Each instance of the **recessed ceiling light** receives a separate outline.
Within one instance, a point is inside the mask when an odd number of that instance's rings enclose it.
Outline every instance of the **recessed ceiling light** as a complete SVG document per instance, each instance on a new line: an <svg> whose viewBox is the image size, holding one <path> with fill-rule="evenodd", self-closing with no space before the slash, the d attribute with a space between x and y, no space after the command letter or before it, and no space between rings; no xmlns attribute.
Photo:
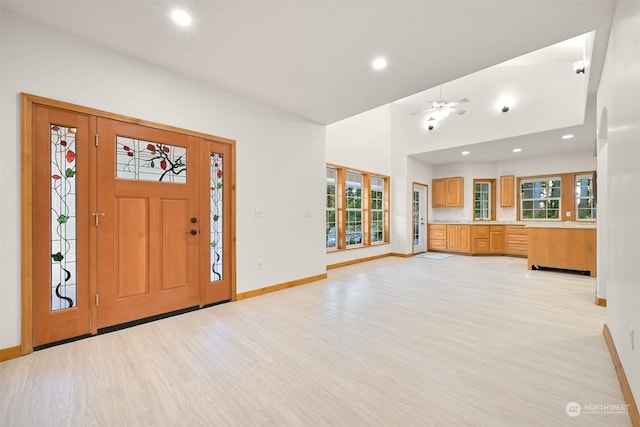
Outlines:
<svg viewBox="0 0 640 427"><path fill-rule="evenodd" d="M386 68L387 64L387 60L383 58L376 58L372 63L372 67L377 70L380 70Z"/></svg>
<svg viewBox="0 0 640 427"><path fill-rule="evenodd" d="M520 148L514 148L512 151L515 153L521 152L523 150Z"/></svg>
<svg viewBox="0 0 640 427"><path fill-rule="evenodd" d="M184 10L176 9L171 12L171 16L175 23L182 26L187 26L191 24L192 20L191 16L186 12Z"/></svg>
<svg viewBox="0 0 640 427"><path fill-rule="evenodd" d="M464 155L468 155L471 153L468 151L462 151L461 154Z"/></svg>
<svg viewBox="0 0 640 427"><path fill-rule="evenodd" d="M563 135L561 138L566 140L569 139L573 138L575 136L572 134L565 134L567 135Z"/></svg>

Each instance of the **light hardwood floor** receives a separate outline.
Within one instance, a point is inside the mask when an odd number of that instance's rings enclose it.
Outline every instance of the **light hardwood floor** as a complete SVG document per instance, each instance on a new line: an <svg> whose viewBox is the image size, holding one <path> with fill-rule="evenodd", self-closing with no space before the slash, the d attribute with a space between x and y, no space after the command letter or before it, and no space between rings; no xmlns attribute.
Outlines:
<svg viewBox="0 0 640 427"><path fill-rule="evenodd" d="M245 426L454 426L458 425L499 426L630 426L627 414L584 413L572 418L565 413L567 403L574 401L584 405L625 403L602 333L606 309L593 304L595 279L559 273L526 270L526 260L506 257L453 257L443 260L387 258L330 271L327 280L202 310L44 350L0 364L0 426L168 426L172 425Z"/></svg>

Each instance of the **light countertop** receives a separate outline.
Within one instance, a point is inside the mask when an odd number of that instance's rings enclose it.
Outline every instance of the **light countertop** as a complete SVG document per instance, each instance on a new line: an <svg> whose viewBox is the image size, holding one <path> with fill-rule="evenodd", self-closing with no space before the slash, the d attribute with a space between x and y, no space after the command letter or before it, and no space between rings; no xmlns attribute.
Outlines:
<svg viewBox="0 0 640 427"><path fill-rule="evenodd" d="M430 221L428 225L435 225L439 224L444 225L455 225L453 224L462 225L522 225L528 228L555 228L588 229L596 229L596 222L568 221L517 221L513 220L483 221L461 220L446 220L442 221Z"/></svg>

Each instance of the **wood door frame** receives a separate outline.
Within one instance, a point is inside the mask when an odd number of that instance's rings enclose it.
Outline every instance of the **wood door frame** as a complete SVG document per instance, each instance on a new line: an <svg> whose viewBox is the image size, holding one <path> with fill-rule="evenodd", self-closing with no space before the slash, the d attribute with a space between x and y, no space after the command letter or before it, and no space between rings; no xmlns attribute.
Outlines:
<svg viewBox="0 0 640 427"><path fill-rule="evenodd" d="M231 150L230 199L232 215L230 230L231 234L229 252L231 259L231 299L236 301L236 224L235 217L236 195L236 141L229 139L113 113L21 92L21 250L21 343L20 347L22 356L33 352L33 295L33 270L34 266L33 241L33 214L32 210L33 184L33 159L34 151L33 114L34 104L86 115L111 119L157 129L173 132L230 145ZM92 303L91 308L91 330L94 335L97 331L97 307ZM95 262L90 268L90 283L91 291L95 292L96 282ZM89 237L93 242L95 229ZM202 286L203 278L201 278L199 286Z"/></svg>
<svg viewBox="0 0 640 427"><path fill-rule="evenodd" d="M429 185L419 182L413 181L412 183L411 190L410 207L412 222L411 220L410 233L411 245L412 249L411 253L414 254L415 244L414 246L413 231L413 193L417 185L425 188L424 212L425 214L425 252L428 252L429 248L428 241L428 205Z"/></svg>

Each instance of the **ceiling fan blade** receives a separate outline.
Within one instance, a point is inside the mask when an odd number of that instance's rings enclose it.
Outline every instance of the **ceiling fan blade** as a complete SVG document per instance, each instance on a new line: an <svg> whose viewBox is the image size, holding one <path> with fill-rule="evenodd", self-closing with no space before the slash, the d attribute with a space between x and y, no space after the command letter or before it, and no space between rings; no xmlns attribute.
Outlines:
<svg viewBox="0 0 640 427"><path fill-rule="evenodd" d="M427 109L411 113L411 115L414 115L421 114L435 110L435 108L429 108Z"/></svg>
<svg viewBox="0 0 640 427"><path fill-rule="evenodd" d="M466 110L461 110L453 109L454 108L450 109L450 113L451 112L455 114L461 115L466 113Z"/></svg>
<svg viewBox="0 0 640 427"><path fill-rule="evenodd" d="M446 104L449 102L446 100L433 100L429 101L426 101L427 104L431 105L432 108L438 108L446 106Z"/></svg>
<svg viewBox="0 0 640 427"><path fill-rule="evenodd" d="M456 106L461 104L469 102L470 101L466 98L462 98L464 99L455 100L457 101L452 101L447 104L448 107Z"/></svg>

